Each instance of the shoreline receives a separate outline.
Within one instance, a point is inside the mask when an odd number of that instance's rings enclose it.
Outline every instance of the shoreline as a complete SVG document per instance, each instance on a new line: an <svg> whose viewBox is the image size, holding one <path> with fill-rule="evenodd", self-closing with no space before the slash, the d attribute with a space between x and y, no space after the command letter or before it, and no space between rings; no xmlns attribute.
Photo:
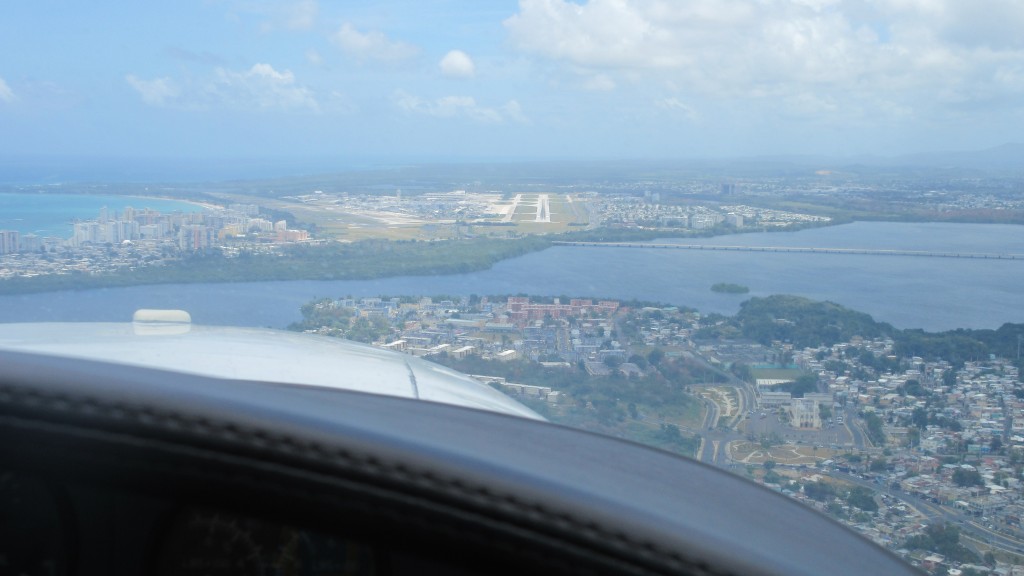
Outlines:
<svg viewBox="0 0 1024 576"><path fill-rule="evenodd" d="M60 191L41 193L15 192L0 191L0 199L7 197L23 197L46 198L53 200L57 197L99 199L111 200L105 204L115 203L124 205L116 207L114 211L121 212L126 207L130 206L134 209L153 209L163 213L176 211L189 212L217 211L224 210L221 206L204 201L152 194L137 194L85 193L79 194ZM46 217L40 218L30 213L20 214L16 212L12 217L0 218L0 230L13 230L23 234L34 234L43 238L57 238L67 241L73 234L73 223L77 221L82 222L96 220L98 210L104 206L104 202L98 202L96 208L89 215L84 207L81 212L70 209L74 214L57 215L49 222L39 222ZM146 205L154 201L183 205L172 210ZM3 225L4 219L20 225L7 227ZM35 224L34 229L24 229L24 222ZM55 228L68 227L65 232L55 234ZM58 198L53 204L61 205Z"/></svg>
<svg viewBox="0 0 1024 576"><path fill-rule="evenodd" d="M132 195L129 197L134 197L144 199L167 201L194 205L203 208L204 210L215 211L224 210L225 207L218 205L196 200L184 199L172 197L147 195L145 196Z"/></svg>

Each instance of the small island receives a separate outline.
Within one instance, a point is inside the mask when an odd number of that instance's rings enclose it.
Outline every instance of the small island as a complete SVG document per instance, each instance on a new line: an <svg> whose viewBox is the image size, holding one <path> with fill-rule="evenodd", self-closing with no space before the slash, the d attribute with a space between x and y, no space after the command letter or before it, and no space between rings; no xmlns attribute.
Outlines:
<svg viewBox="0 0 1024 576"><path fill-rule="evenodd" d="M750 289L746 286L730 283L717 283L711 286L711 290L718 293L741 294L749 293Z"/></svg>

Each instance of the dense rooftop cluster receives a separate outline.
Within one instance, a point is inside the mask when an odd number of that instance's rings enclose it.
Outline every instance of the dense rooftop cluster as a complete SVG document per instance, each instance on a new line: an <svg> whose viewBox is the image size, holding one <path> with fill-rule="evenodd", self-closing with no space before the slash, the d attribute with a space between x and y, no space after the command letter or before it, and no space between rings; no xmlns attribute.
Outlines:
<svg viewBox="0 0 1024 576"><path fill-rule="evenodd" d="M981 559L967 548L963 558L929 542L929 529L946 522L972 535L994 533L1003 538L1003 550L1024 549L1024 498L1024 386L1013 361L992 356L955 365L948 360L898 356L892 337L854 338L828 346L797 348L779 341L764 345L744 339L701 340L702 328L721 320L678 308L586 299L556 298L543 301L521 297L470 297L332 298L307 305L307 322L299 327L314 332L351 337L415 355L457 358L473 356L498 361L527 360L552 369L578 369L577 377L613 385L643 378L653 369L646 359L652 349L680 358L697 358L722 371L743 374L759 403L749 411L779 412L792 427L805 401L830 407L827 417L814 409L808 423L822 429L847 426L858 431L854 441L816 447L814 462L791 465L766 459L761 468L733 455L729 468L747 474L846 523L880 543L901 552L921 566L951 566ZM563 405L575 402L572 393L548 383L510 380L497 374L476 375L527 401L531 398ZM812 389L795 391L792 380L757 379L757 365L789 366L814 384ZM340 323L325 323L315 311L343 311ZM737 416L739 432L751 421ZM735 448L744 442L739 435L729 445ZM844 423L842 414L855 415Z"/></svg>

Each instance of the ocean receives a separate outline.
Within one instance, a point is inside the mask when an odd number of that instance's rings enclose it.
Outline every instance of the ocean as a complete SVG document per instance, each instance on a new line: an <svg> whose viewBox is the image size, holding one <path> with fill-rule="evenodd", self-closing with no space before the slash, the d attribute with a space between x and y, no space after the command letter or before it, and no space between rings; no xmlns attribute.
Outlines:
<svg viewBox="0 0 1024 576"><path fill-rule="evenodd" d="M94 219L98 217L100 210L105 207L112 212L121 212L127 207L138 209L149 208L163 212L191 212L203 210L200 205L181 201L147 197L112 195L101 196L74 194L23 194L0 193L0 230L15 230L22 234L30 233L43 237L50 236L64 238L69 238L73 232L73 221Z"/></svg>

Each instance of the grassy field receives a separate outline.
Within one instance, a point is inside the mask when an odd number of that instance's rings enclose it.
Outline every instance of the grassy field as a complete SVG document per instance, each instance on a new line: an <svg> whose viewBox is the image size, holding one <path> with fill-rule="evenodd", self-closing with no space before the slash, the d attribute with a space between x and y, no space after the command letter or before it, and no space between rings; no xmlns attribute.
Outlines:
<svg viewBox="0 0 1024 576"><path fill-rule="evenodd" d="M693 402L685 406L650 406L640 407L641 410L648 414L652 414L660 420L674 423L680 426L687 427L693 429L699 428L703 421L704 411L702 404L698 402Z"/></svg>

